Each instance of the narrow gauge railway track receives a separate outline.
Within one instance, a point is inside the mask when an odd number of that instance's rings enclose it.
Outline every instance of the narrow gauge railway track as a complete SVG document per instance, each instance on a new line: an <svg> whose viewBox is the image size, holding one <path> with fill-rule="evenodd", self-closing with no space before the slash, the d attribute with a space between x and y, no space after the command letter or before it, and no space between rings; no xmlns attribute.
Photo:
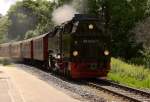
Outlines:
<svg viewBox="0 0 150 102"><path fill-rule="evenodd" d="M120 97L124 97L123 98L133 102L150 102L150 93L137 89L129 87L122 85L106 80L99 80L99 79L95 81L91 81L87 82L88 85L95 88L99 90L103 90L107 92L111 93Z"/></svg>

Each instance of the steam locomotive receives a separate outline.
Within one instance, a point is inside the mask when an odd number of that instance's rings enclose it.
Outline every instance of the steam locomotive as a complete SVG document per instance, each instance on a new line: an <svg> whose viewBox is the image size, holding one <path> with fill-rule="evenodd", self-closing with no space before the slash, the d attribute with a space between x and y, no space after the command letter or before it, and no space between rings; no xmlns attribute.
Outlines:
<svg viewBox="0 0 150 102"><path fill-rule="evenodd" d="M77 14L73 19L60 25L61 26L56 26L52 31L41 35L36 37L21 41L12 43L2 44L0 46L0 57L9 57L15 59L21 59L27 61L34 62L38 62L42 64L47 66L46 68L50 71L60 73L68 77L70 77L74 79L79 78L87 78L106 77L110 69L110 60L111 56L110 49L110 44L111 38L110 34L107 34L106 31L104 24L98 17L86 15Z"/></svg>

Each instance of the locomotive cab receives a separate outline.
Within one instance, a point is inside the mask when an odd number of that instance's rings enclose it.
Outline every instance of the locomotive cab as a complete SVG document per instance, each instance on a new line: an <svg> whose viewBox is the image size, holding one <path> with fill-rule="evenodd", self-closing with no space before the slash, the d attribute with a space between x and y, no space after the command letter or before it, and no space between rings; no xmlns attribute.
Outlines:
<svg viewBox="0 0 150 102"><path fill-rule="evenodd" d="M75 17L70 21L66 23L65 23L57 28L55 34L55 38L58 40L54 40L56 45L54 49L56 50L53 52L56 52L54 56L56 56L55 59L57 60L56 63L59 68L63 73L68 74L73 78L77 78L98 77L106 76L110 68L110 35L106 34L104 29L103 22L100 21L98 17L94 17L86 15L75 15ZM52 39L49 40L52 41Z"/></svg>

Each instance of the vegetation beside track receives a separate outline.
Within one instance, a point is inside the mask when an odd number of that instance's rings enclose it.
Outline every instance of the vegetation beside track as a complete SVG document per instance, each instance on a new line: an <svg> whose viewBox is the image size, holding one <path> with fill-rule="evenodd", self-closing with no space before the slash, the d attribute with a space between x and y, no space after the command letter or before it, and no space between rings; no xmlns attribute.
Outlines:
<svg viewBox="0 0 150 102"><path fill-rule="evenodd" d="M111 70L109 74L108 75L108 79L109 79L122 84L126 84L126 85L138 88L149 88L150 90L150 69L146 68L142 67L144 66L139 66L131 64L128 64L118 59L112 58L111 66Z"/></svg>
<svg viewBox="0 0 150 102"><path fill-rule="evenodd" d="M7 65L10 65L11 63L10 59L8 58L0 58L0 64L5 65L3 66Z"/></svg>

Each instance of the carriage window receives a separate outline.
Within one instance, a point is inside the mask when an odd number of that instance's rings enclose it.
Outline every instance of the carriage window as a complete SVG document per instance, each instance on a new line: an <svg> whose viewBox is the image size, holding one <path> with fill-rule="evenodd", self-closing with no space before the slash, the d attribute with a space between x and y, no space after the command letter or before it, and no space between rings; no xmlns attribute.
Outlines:
<svg viewBox="0 0 150 102"><path fill-rule="evenodd" d="M76 22L75 22L73 26L72 33L75 33L77 29L79 22L80 21Z"/></svg>

